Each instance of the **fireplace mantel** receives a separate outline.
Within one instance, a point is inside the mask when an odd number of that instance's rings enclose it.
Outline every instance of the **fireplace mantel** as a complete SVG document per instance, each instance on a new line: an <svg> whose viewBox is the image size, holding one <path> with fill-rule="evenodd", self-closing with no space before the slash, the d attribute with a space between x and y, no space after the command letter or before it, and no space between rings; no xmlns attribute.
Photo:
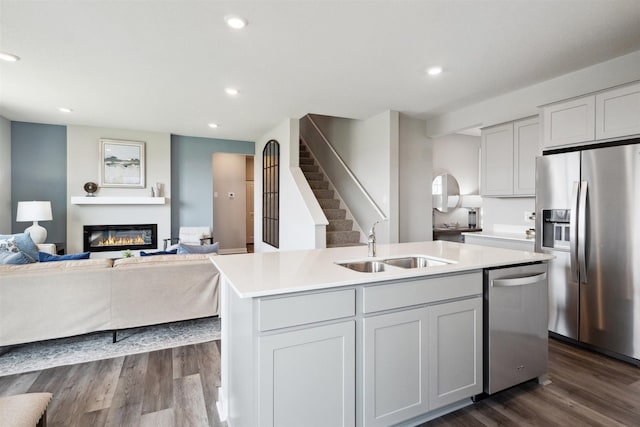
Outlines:
<svg viewBox="0 0 640 427"><path fill-rule="evenodd" d="M73 196L71 199L71 204L76 205L161 205L166 203L166 197L113 197L97 196L93 197L79 196Z"/></svg>

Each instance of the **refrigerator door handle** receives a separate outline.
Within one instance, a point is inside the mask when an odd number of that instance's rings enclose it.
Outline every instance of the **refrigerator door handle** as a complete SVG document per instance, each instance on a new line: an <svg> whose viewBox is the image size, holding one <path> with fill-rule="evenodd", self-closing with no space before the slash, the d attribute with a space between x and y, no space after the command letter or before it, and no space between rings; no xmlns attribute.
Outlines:
<svg viewBox="0 0 640 427"><path fill-rule="evenodd" d="M573 282L578 282L578 252L577 248L578 242L578 228L577 220L579 200L579 195L580 183L576 181L573 184L571 199L570 222L570 231L571 233L569 245L570 253L570 264L571 278Z"/></svg>
<svg viewBox="0 0 640 427"><path fill-rule="evenodd" d="M582 283L586 284L587 282L586 247L586 205L588 189L587 181L581 181L580 186L578 217L578 260L580 271L580 279Z"/></svg>

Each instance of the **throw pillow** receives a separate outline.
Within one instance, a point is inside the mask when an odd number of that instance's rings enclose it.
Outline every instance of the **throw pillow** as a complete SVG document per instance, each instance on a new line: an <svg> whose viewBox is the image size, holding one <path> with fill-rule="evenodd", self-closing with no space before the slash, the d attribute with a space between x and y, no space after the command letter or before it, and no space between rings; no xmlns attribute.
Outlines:
<svg viewBox="0 0 640 427"><path fill-rule="evenodd" d="M19 233L11 235L0 235L0 240L4 239L8 239L14 237L17 245L20 251L24 252L27 257L33 262L37 262L38 258L38 249L36 245L31 238L28 232L26 233Z"/></svg>
<svg viewBox="0 0 640 427"><path fill-rule="evenodd" d="M27 256L24 252L18 251L20 252L0 252L0 264L11 264L15 265L24 264L29 264L32 262Z"/></svg>
<svg viewBox="0 0 640 427"><path fill-rule="evenodd" d="M140 256L146 256L165 255L176 254L177 252L177 248L172 250L160 251L150 252L140 251Z"/></svg>
<svg viewBox="0 0 640 427"><path fill-rule="evenodd" d="M86 252L75 254L58 255L54 255L43 252L39 252L39 262L50 262L70 260L75 260L90 259L90 252Z"/></svg>
<svg viewBox="0 0 640 427"><path fill-rule="evenodd" d="M217 242L213 244L197 245L192 245L180 243L178 246L177 254L198 254L219 253L219 242Z"/></svg>
<svg viewBox="0 0 640 427"><path fill-rule="evenodd" d="M17 245L15 237L11 237L7 239L0 239L0 252L7 253L16 253L20 252L20 251Z"/></svg>

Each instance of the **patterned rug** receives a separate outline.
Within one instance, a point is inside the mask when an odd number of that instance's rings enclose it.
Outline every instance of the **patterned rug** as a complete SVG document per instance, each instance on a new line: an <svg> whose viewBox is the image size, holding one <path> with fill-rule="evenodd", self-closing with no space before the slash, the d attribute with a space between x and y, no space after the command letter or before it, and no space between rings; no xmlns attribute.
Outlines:
<svg viewBox="0 0 640 427"><path fill-rule="evenodd" d="M0 347L0 376L40 370L58 366L74 364L158 350L220 339L220 321L218 317L207 318L129 329L118 331L116 343L112 343L112 332L99 332L74 337L43 341L21 345L5 347Z"/></svg>

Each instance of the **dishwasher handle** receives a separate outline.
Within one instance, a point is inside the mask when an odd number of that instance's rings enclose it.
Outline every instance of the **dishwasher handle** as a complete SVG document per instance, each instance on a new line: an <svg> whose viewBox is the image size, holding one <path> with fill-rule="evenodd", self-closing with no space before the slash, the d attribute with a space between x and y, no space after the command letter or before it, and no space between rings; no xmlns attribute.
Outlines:
<svg viewBox="0 0 640 427"><path fill-rule="evenodd" d="M491 281L491 287L498 287L521 286L535 284L541 281L546 280L547 276L546 272L535 275L505 279L495 279Z"/></svg>

